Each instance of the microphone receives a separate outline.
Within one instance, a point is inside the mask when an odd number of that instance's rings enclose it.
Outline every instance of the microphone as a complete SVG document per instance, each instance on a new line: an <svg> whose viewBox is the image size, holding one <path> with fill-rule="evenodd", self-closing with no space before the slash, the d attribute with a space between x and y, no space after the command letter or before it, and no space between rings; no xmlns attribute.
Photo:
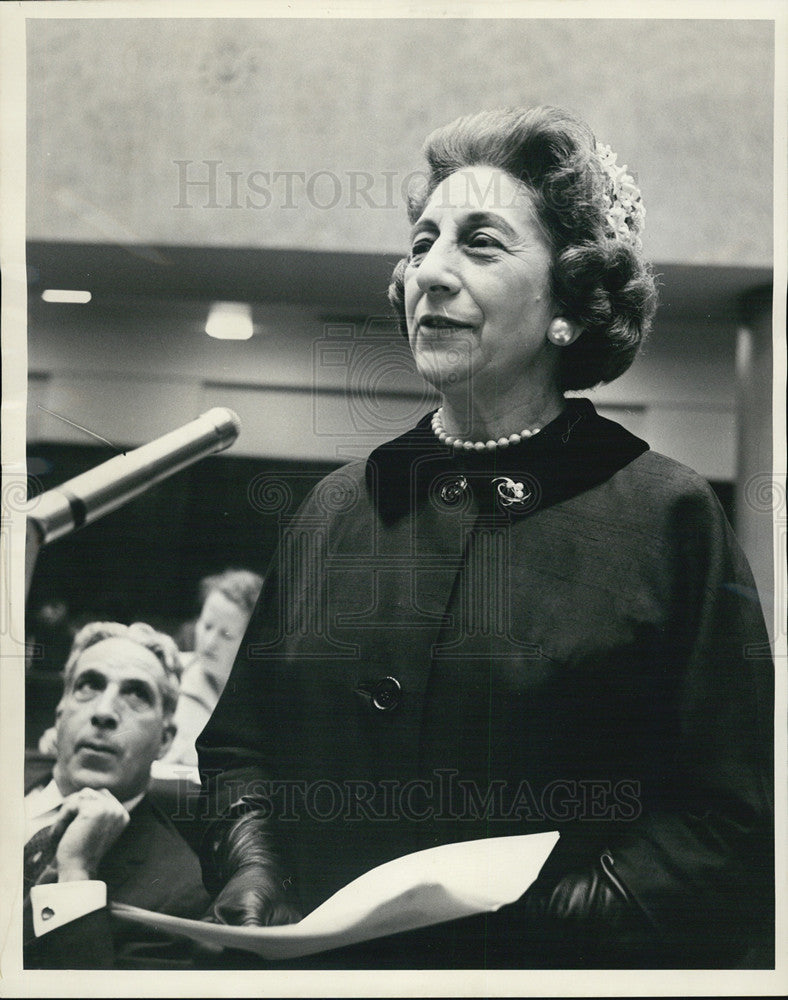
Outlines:
<svg viewBox="0 0 788 1000"><path fill-rule="evenodd" d="M125 454L119 455L29 501L25 509L30 539L30 528L35 529L37 548L92 522L116 509L154 485L208 455L222 451L234 442L240 431L240 419L228 408L216 407L191 422Z"/></svg>

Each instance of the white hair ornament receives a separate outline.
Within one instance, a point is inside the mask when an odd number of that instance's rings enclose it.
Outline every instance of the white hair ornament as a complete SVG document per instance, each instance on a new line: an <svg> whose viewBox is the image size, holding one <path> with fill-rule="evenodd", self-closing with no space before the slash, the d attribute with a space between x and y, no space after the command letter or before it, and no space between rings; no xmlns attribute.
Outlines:
<svg viewBox="0 0 788 1000"><path fill-rule="evenodd" d="M605 194L607 206L606 219L614 237L624 242L628 242L640 249L640 234L644 228L646 211L644 207L640 190L626 165L621 166L617 165L617 154L613 152L609 145L597 143L596 150L599 162L606 179Z"/></svg>

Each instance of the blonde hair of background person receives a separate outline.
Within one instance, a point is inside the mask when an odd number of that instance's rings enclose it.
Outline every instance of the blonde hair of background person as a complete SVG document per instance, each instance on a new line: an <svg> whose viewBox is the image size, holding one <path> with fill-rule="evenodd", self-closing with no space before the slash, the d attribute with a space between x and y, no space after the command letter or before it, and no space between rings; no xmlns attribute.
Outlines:
<svg viewBox="0 0 788 1000"><path fill-rule="evenodd" d="M197 764L195 740L207 722L225 686L263 582L262 577L252 571L240 569L229 569L219 574L206 577L200 581L201 610L194 627L194 652L183 655L184 669L180 695L174 717L176 735L169 753L162 759L162 764L180 764L192 766Z"/></svg>

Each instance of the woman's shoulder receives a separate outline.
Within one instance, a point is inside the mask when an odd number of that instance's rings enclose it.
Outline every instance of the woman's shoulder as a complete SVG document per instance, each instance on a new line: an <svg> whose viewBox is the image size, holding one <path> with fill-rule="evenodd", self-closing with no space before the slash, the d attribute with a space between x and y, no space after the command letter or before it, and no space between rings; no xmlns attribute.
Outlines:
<svg viewBox="0 0 788 1000"><path fill-rule="evenodd" d="M413 428L373 448L366 458L354 459L334 470L316 484L299 510L299 518L318 516L328 517L329 521L346 523L359 517L359 531L375 511L388 510L389 505L398 510L407 510L411 479L414 471L425 458L434 458L445 451L438 443L431 429L429 412Z"/></svg>
<svg viewBox="0 0 788 1000"><path fill-rule="evenodd" d="M343 501L346 496L354 494L364 482L366 459L354 459L335 469L319 480L311 490L307 498L307 503L315 503L320 506L330 509Z"/></svg>
<svg viewBox="0 0 788 1000"><path fill-rule="evenodd" d="M430 424L431 413L427 413L411 429L373 448L366 458L353 459L328 474L317 483L308 496L305 507L315 504L320 508L330 511L343 508L345 503L367 491L382 477L396 481L403 477L407 480L413 465L426 455L435 455L437 443Z"/></svg>
<svg viewBox="0 0 788 1000"><path fill-rule="evenodd" d="M707 479L690 467L659 452L649 449L633 460L625 469L633 480L647 480L656 491L667 496L715 496L714 492Z"/></svg>
<svg viewBox="0 0 788 1000"><path fill-rule="evenodd" d="M647 450L618 472L615 477L617 490L632 507L655 524L664 518L674 523L678 521L693 524L697 527L704 525L718 529L727 529L727 521L718 497L708 480L687 465L653 450Z"/></svg>
<svg viewBox="0 0 788 1000"><path fill-rule="evenodd" d="M332 522L357 509L364 492L365 460L353 460L332 471L318 481L311 489L299 507L293 519L293 525L318 518L322 521Z"/></svg>

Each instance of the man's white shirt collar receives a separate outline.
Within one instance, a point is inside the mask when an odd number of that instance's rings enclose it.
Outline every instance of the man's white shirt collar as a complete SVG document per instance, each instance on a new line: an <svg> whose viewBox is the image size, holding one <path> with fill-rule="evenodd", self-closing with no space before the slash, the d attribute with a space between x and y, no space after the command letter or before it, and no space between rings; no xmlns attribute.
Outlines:
<svg viewBox="0 0 788 1000"><path fill-rule="evenodd" d="M25 843L37 832L54 822L58 811L64 801L64 797L60 791L53 777L46 786L34 789L25 797ZM129 813L144 797L145 791L131 799L122 803Z"/></svg>

